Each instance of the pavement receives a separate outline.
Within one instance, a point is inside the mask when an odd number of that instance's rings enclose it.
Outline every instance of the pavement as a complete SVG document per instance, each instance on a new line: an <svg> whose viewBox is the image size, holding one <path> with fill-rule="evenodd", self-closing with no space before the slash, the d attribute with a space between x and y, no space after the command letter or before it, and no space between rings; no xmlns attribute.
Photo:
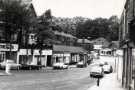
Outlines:
<svg viewBox="0 0 135 90"><path fill-rule="evenodd" d="M8 76L9 74L4 73L0 73L0 76Z"/></svg>
<svg viewBox="0 0 135 90"><path fill-rule="evenodd" d="M6 75L4 73L0 73L0 76Z"/></svg>
<svg viewBox="0 0 135 90"><path fill-rule="evenodd" d="M118 74L114 73L109 74L105 75L105 77L103 77L100 81L100 82L99 86L95 85L91 87L88 89L86 90L127 90L123 88L122 89L121 83L117 80L117 76L116 75Z"/></svg>
<svg viewBox="0 0 135 90"><path fill-rule="evenodd" d="M0 71L0 76L5 76L14 75L11 73L7 73L3 72L1 73Z"/></svg>

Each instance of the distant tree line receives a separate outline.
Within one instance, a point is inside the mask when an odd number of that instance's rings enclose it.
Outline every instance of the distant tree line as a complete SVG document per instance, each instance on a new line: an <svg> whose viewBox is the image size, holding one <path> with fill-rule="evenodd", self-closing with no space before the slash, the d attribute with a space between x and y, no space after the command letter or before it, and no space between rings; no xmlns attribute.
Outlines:
<svg viewBox="0 0 135 90"><path fill-rule="evenodd" d="M92 20L92 19L82 17L68 18L60 18L54 17L53 23L55 27L54 27L55 29L53 30L63 31L63 32L71 34L77 37L78 38L86 38L91 37L89 38L94 39L99 37L103 37L110 41L117 40L118 40L118 34L119 20L117 16L112 16L108 19L104 18L97 18Z"/></svg>
<svg viewBox="0 0 135 90"><path fill-rule="evenodd" d="M76 31L76 36L79 38L85 38L90 37L91 39L95 39L99 37L103 37L107 39L109 41L118 40L118 29L119 25L117 16L113 16L108 19L102 18L97 18L93 20L90 19L83 23L79 23L77 26Z"/></svg>

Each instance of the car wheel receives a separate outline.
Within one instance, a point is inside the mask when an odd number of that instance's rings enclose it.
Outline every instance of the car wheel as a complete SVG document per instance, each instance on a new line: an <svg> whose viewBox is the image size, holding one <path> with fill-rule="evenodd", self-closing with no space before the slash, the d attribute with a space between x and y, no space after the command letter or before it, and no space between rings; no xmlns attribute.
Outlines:
<svg viewBox="0 0 135 90"><path fill-rule="evenodd" d="M90 73L90 78L92 78L93 77Z"/></svg>

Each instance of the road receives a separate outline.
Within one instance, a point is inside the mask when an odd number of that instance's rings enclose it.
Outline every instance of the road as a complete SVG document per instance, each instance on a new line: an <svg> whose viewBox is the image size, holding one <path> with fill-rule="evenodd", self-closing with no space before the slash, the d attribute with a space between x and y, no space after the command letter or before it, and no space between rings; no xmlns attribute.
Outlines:
<svg viewBox="0 0 135 90"><path fill-rule="evenodd" d="M89 70L90 66L86 67L88 68L71 68L67 70L54 70L48 69L37 71L12 71L13 75L9 76L0 76L0 90L85 90L94 84L96 80L89 77Z"/></svg>
<svg viewBox="0 0 135 90"><path fill-rule="evenodd" d="M34 71L25 70L27 71L12 71L13 75L9 76L0 76L0 90L86 90L92 86L96 84L96 79L90 78L89 76L89 72L92 65L90 65L86 68L71 68L67 70L57 70L47 69L38 71L32 70ZM103 61L107 61L112 63L114 65L115 58L113 57L100 57L99 61L100 60Z"/></svg>

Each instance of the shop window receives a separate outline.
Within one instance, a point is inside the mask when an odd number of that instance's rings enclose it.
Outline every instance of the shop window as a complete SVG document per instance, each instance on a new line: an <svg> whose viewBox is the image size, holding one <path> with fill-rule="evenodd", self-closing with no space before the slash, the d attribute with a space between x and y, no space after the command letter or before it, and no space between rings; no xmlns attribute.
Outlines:
<svg viewBox="0 0 135 90"><path fill-rule="evenodd" d="M0 52L0 62L3 62L5 58L5 53Z"/></svg>
<svg viewBox="0 0 135 90"><path fill-rule="evenodd" d="M66 59L66 57L56 57L56 62L64 62Z"/></svg>
<svg viewBox="0 0 135 90"><path fill-rule="evenodd" d="M10 51L12 52L9 51L7 52L6 53L6 59L8 59L13 60L16 64L17 52L14 52Z"/></svg>
<svg viewBox="0 0 135 90"><path fill-rule="evenodd" d="M32 60L32 56L30 55L28 56L24 55L20 55L19 58L19 64L31 64Z"/></svg>

